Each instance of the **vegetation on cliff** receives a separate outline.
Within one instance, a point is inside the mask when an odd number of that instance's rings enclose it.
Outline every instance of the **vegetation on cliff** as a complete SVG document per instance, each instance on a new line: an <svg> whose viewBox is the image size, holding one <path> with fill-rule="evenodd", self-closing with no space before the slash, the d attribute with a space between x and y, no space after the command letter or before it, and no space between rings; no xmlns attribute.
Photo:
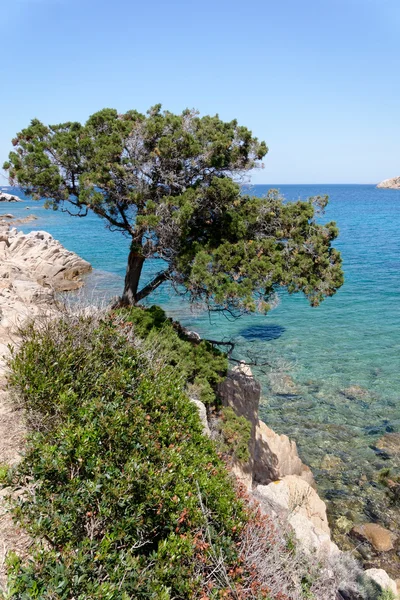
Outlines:
<svg viewBox="0 0 400 600"><path fill-rule="evenodd" d="M23 486L25 490L14 509L16 516L38 542L30 560L11 559L11 598L196 598L215 567L215 557L223 556L228 568L236 568L238 536L245 523L243 504L237 499L228 474L211 441L204 438L196 409L186 398L178 371L163 361L151 360L131 343L122 323L114 324L111 320L95 323L89 318L47 324L42 330L27 328L20 352L13 357L11 382L27 411L32 431L22 464L7 475L9 484Z"/></svg>
<svg viewBox="0 0 400 600"><path fill-rule="evenodd" d="M217 445L204 436L196 406L188 400L187 387L205 385L208 400L226 367L225 357L208 346L185 340L182 332L156 306L149 310L136 308L99 316L65 315L64 319L35 323L21 332L22 344L11 358L9 383L16 403L20 403L26 411L30 433L22 463L12 469L0 468L3 485L18 492L9 498L14 517L29 532L34 542L25 556L11 555L8 560L9 588L6 598L21 600L50 598L54 600L205 599L333 600L340 585L354 586L360 572L348 558L328 562L324 556L308 556L298 547L290 531L261 512L258 504L234 484ZM242 433L233 415L225 411L222 428L223 440L239 454L246 451L237 434ZM376 591L358 596L363 599L375 600L380 596ZM196 362L200 355L208 365L202 370Z"/></svg>
<svg viewBox="0 0 400 600"><path fill-rule="evenodd" d="M160 285L169 280L178 293L185 293L190 300L220 311L269 311L271 298L278 287L285 287L290 293L303 292L314 306L333 293L343 284L340 253L331 246L338 233L335 223L319 224L315 214L327 204L326 196L286 204L275 190L263 198L243 194L238 183L246 172L258 166L267 152L267 147L236 121L224 122L217 116L199 117L195 111L184 110L179 116L163 110L157 104L144 115L132 110L122 115L111 109L105 109L92 115L84 125L73 121L48 127L36 119L13 139L14 150L3 167L9 172L10 183L21 187L27 195L47 199L48 205L82 216L92 211L103 219L111 229L121 231L132 240L122 301L124 305L135 304L153 292ZM160 270L148 284L142 286L141 277L144 261L159 258Z"/></svg>

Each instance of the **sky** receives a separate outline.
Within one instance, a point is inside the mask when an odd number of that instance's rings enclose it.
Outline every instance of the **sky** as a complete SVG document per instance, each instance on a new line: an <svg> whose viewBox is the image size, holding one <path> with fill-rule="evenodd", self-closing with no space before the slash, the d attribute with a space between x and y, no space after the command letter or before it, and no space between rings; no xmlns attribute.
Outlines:
<svg viewBox="0 0 400 600"><path fill-rule="evenodd" d="M252 183L280 184L291 183L376 183L383 179L400 175L400 129L399 108L400 86L400 0L252 0L170 0L0 0L1 57L0 62L0 164L4 162L11 148L11 138L35 117L49 124L74 120L85 121L90 114L107 106L121 111L136 109L143 112L156 103L173 112L179 112L185 108L197 108L201 114L219 114L225 121L235 118L268 144L269 151L262 168L253 174ZM6 177L0 175L0 185L6 185Z"/></svg>

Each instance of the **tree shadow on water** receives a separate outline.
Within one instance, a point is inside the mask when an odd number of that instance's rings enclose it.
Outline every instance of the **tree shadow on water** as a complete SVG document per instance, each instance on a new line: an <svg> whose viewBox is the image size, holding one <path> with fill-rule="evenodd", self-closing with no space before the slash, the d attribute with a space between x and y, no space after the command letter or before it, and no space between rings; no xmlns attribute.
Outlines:
<svg viewBox="0 0 400 600"><path fill-rule="evenodd" d="M280 325L272 324L267 325L257 325L244 328L240 331L240 335L246 339L246 340L253 341L261 340L268 341L280 338L285 331L285 327Z"/></svg>

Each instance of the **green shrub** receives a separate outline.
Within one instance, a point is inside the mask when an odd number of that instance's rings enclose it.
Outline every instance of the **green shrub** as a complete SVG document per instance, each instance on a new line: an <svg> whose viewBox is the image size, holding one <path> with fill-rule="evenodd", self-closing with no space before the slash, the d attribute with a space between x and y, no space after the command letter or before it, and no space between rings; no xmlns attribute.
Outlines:
<svg viewBox="0 0 400 600"><path fill-rule="evenodd" d="M222 416L221 423L221 432L224 444L224 451L231 455L242 462L247 462L250 458L249 445L251 434L251 423L244 416L238 417L231 407L224 407L221 412Z"/></svg>
<svg viewBox="0 0 400 600"><path fill-rule="evenodd" d="M159 306L153 306L147 309L136 307L118 310L117 314L124 322L132 324L136 335L146 340L147 348L157 348L158 355L164 358L165 362L174 367L181 376L186 385L192 385L197 391L200 400L206 404L215 403L216 399L215 392L217 384L225 378L227 372L228 364L225 354L216 349L208 342L204 340L189 340L186 333L179 324L166 317L165 313Z"/></svg>
<svg viewBox="0 0 400 600"><path fill-rule="evenodd" d="M142 352L135 348L111 320L100 322L84 318L45 324L39 331L31 326L24 333L21 348L10 360L10 382L27 411L32 431L22 463L5 474L7 485L26 488L26 493L14 501L14 516L38 542L27 557L11 556L9 560L10 598L22 600L34 598L71 599L161 599L202 597L206 580L214 583L208 597L216 599L227 584L225 580L212 574L221 556L227 569L237 563L237 541L246 517L241 501L237 499L230 478L211 441L204 437L197 411L182 390L181 379L170 364L154 369ZM177 354L177 362L190 370L179 354L181 339L173 337L173 329L161 327L171 336L162 351L170 344ZM198 359L204 348L193 350L191 357ZM148 331L150 339L157 319L152 319ZM191 373L194 378L202 371L193 367Z"/></svg>

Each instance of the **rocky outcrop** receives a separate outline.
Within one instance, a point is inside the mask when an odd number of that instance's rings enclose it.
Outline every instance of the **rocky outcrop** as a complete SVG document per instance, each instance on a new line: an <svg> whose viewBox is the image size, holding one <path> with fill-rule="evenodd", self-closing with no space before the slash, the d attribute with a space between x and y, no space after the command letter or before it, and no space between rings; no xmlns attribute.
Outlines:
<svg viewBox="0 0 400 600"><path fill-rule="evenodd" d="M379 188L396 189L400 189L400 177L396 177L388 179L387 179L381 182L376 186Z"/></svg>
<svg viewBox="0 0 400 600"><path fill-rule="evenodd" d="M15 279L35 281L42 286L57 291L67 291L81 287L83 283L81 275L91 270L91 265L73 252L66 249L48 233L43 231L37 231L26 234L19 232L5 223L0 223L0 279L6 279L11 280Z"/></svg>
<svg viewBox="0 0 400 600"><path fill-rule="evenodd" d="M2 338L8 339L8 335L27 319L35 316L42 312L48 312L54 305L54 291L66 291L76 289L83 285L81 275L91 270L91 265L74 253L67 250L48 233L41 231L24 234L2 222L0 226L0 355L5 345Z"/></svg>
<svg viewBox="0 0 400 600"><path fill-rule="evenodd" d="M322 551L326 554L339 554L339 548L331 541L329 524L327 519L326 506L317 493L304 479L295 475L289 475L280 480L266 486L258 485L255 492L267 514L274 514L281 519L289 523L302 549L307 553L318 552Z"/></svg>
<svg viewBox="0 0 400 600"><path fill-rule="evenodd" d="M233 472L237 478L247 489L251 489L253 481L254 459L256 452L256 432L259 420L258 415L259 404L261 393L261 386L252 375L251 369L247 366L243 364L239 364L230 372L224 382L219 386L218 390L222 403L223 407L231 407L238 417L244 416L251 424L251 431L249 443L249 453L250 459L245 463L239 461L233 458L231 467Z"/></svg>
<svg viewBox="0 0 400 600"><path fill-rule="evenodd" d="M239 481L244 484L252 497L256 499L265 515L277 519L283 529L289 526L296 538L300 547L306 554L327 557L331 560L341 560L342 554L338 547L331 539L325 502L318 496L311 470L302 462L298 454L296 444L286 436L277 434L258 418L260 395L260 389L249 368L242 363L229 373L227 378L219 387L219 392L223 405L231 407L237 415L246 417L252 425L249 447L251 458L245 465L234 461L232 471ZM391 534L385 530L373 531L367 528L379 548L388 547L392 542ZM325 470L340 470L344 466L340 458L327 453L320 466ZM386 589L394 590L395 582L381 569L380 584L375 577L376 585ZM356 385L345 390L344 395L350 399L364 398L364 391ZM393 452L397 445L397 439L385 437L385 442ZM343 516L344 531L349 531L353 524ZM372 569L373 573L366 572L366 576L374 578L376 569ZM340 598L361 597L341 594Z"/></svg>
<svg viewBox="0 0 400 600"><path fill-rule="evenodd" d="M22 202L22 200L18 197L14 195L9 194L2 191L0 191L0 202Z"/></svg>
<svg viewBox="0 0 400 600"><path fill-rule="evenodd" d="M284 435L278 435L263 422L259 418L259 405L261 393L260 385L253 376L250 368L242 363L229 372L226 379L219 387L219 393L223 406L230 406L239 417L244 416L252 425L249 447L250 460L245 464L234 461L233 470L242 483L249 489L255 484L265 485L288 475L295 475L300 477L310 485L315 485L311 470L303 463L298 455L296 443Z"/></svg>
<svg viewBox="0 0 400 600"><path fill-rule="evenodd" d="M256 483L267 483L276 481L288 475L295 475L300 477L311 486L315 486L313 475L310 468L302 462L298 454L296 442L290 439L285 435L280 435L271 430L263 421L259 420L256 427L256 433L253 478Z"/></svg>

